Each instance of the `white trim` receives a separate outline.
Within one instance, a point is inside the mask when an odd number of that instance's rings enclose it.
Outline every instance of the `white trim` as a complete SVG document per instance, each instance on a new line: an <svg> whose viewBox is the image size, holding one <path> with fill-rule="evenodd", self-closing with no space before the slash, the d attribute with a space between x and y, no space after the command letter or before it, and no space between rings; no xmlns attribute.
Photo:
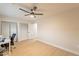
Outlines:
<svg viewBox="0 0 79 59"><path fill-rule="evenodd" d="M53 44L43 40L35 39L37 40L49 45L54 46L56 47L64 50L70 52L74 54L79 55L79 53L75 51L65 48L55 44Z"/></svg>

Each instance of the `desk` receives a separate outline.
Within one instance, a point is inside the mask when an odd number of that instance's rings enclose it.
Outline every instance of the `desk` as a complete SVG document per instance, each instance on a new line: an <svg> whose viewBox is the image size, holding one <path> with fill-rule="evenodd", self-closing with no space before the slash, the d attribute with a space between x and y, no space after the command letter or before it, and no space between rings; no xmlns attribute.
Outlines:
<svg viewBox="0 0 79 59"><path fill-rule="evenodd" d="M3 44L9 43L9 55L10 53L10 39L8 39L6 38L4 42L0 42L0 45Z"/></svg>

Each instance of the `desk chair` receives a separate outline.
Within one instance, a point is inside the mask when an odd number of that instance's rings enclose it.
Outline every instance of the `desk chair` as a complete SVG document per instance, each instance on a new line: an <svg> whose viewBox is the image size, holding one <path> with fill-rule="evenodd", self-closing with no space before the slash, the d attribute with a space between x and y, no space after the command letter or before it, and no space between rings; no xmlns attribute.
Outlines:
<svg viewBox="0 0 79 59"><path fill-rule="evenodd" d="M11 39L10 37L11 42L10 42L12 46L14 45L14 41L16 34L12 34Z"/></svg>
<svg viewBox="0 0 79 59"><path fill-rule="evenodd" d="M11 42L10 40L11 48L11 52L13 47L14 48L15 48L14 45L14 41L16 34L13 33L11 37L10 38Z"/></svg>

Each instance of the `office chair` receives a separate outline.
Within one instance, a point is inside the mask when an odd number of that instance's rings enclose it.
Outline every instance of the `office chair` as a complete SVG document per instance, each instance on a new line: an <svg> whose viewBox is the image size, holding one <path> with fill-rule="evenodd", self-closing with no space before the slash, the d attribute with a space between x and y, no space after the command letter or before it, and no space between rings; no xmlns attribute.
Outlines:
<svg viewBox="0 0 79 59"><path fill-rule="evenodd" d="M14 41L16 34L14 32L10 38L11 42L10 40L11 48L11 52L13 47L15 48L14 45Z"/></svg>

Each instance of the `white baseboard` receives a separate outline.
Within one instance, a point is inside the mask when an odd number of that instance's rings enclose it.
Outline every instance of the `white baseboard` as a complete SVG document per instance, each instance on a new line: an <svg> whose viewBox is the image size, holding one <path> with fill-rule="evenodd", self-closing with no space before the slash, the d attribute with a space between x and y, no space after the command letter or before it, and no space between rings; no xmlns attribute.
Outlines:
<svg viewBox="0 0 79 59"><path fill-rule="evenodd" d="M59 48L72 53L76 55L79 55L79 53L66 48L60 46L52 43L47 42L47 41L36 39L37 40L49 45Z"/></svg>

